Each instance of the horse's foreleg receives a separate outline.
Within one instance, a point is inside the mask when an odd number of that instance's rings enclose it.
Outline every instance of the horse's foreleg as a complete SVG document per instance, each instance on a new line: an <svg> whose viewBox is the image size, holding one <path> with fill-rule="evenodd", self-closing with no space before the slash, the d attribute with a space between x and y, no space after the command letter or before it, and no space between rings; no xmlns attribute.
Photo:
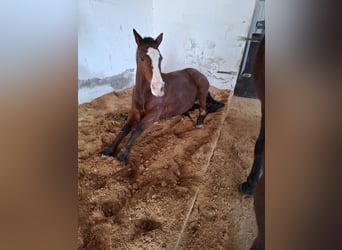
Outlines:
<svg viewBox="0 0 342 250"><path fill-rule="evenodd" d="M133 123L133 121L132 120L128 120L119 133L113 141L102 153L102 158L106 158L114 154L115 151L117 147L122 140L131 130Z"/></svg>
<svg viewBox="0 0 342 250"><path fill-rule="evenodd" d="M204 98L199 98L200 106L199 112L200 112L198 119L197 118L196 128L202 128L203 126L204 120L207 114L206 103L206 97L202 97Z"/></svg>
<svg viewBox="0 0 342 250"><path fill-rule="evenodd" d="M257 237L254 241L252 247L249 249L254 250L265 249L265 170L257 185L255 189L254 200L254 206L256 218L258 229L258 233Z"/></svg>
<svg viewBox="0 0 342 250"><path fill-rule="evenodd" d="M127 158L130 151L135 141L140 135L143 131L141 124L138 124L135 130L133 132L132 130L131 136L127 142L125 146L121 151L117 158L120 162L124 162Z"/></svg>
<svg viewBox="0 0 342 250"><path fill-rule="evenodd" d="M132 130L131 136L127 142L125 146L120 153L117 158L120 162L124 162L127 158L132 147L136 139L140 136L143 131L151 125L152 125L154 121L156 121L154 113L153 115L146 115L137 126L135 130L133 132Z"/></svg>
<svg viewBox="0 0 342 250"><path fill-rule="evenodd" d="M249 196L253 195L254 190L256 185L258 182L260 176L260 172L264 162L265 137L265 135L264 122L262 118L262 126L260 132L260 133L256 142L254 152L254 159L252 168L246 182L242 183L239 188L240 188L240 192L244 194Z"/></svg>

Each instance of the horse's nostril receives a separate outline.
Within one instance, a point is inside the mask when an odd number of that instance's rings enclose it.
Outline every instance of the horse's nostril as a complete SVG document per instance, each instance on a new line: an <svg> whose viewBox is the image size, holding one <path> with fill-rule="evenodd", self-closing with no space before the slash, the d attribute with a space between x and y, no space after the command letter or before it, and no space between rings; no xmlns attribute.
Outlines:
<svg viewBox="0 0 342 250"><path fill-rule="evenodd" d="M165 86L161 87L160 91L163 92L164 92L164 87Z"/></svg>

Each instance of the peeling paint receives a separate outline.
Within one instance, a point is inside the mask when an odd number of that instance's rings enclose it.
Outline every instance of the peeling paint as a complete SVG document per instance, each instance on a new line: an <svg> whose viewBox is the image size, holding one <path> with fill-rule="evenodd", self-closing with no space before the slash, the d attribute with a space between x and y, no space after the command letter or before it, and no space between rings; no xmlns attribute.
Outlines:
<svg viewBox="0 0 342 250"><path fill-rule="evenodd" d="M196 68L206 75L213 86L223 89L234 87L238 76L218 73L218 71L233 72L238 71L241 60L245 42L242 38L247 36L250 21L255 3L251 0L244 1L224 0L217 0L214 5L209 2L202 2L192 9L194 0L188 2L182 0L170 1L153 1L149 0L137 1L99 0L81 1L80 7L79 44L79 79L78 83L81 94L85 93L85 89L97 94L104 90L116 90L132 86L134 81L135 53L136 45L133 38L132 31L133 26L146 36L153 36L164 31L165 37L161 46L161 51L164 55L163 72L168 72L188 67ZM203 16L210 16L210 12L216 14L209 19L203 19ZM170 12L174 13L172 20L168 16ZM181 33L176 27L182 27Z"/></svg>
<svg viewBox="0 0 342 250"><path fill-rule="evenodd" d="M109 77L102 78L102 79L98 78L94 78L85 80L78 80L78 89L86 87L86 88L90 88L98 86L109 85L115 90L126 88L131 86L134 81L134 75L135 69L127 69L127 70L123 72L120 74Z"/></svg>
<svg viewBox="0 0 342 250"><path fill-rule="evenodd" d="M213 41L206 41L206 45L208 49L214 49L216 47L216 43Z"/></svg>
<svg viewBox="0 0 342 250"><path fill-rule="evenodd" d="M190 38L188 41L188 44L187 49L189 50L193 50L194 49L199 45L194 41L195 40Z"/></svg>
<svg viewBox="0 0 342 250"><path fill-rule="evenodd" d="M135 69L127 69L127 70L117 75L112 76L110 77L106 77L102 79L98 78L94 78L85 80L78 80L78 88L87 87L89 88L97 86L108 85L112 86L114 90L119 89L121 89L126 86L131 86L131 85L134 80L134 75Z"/></svg>
<svg viewBox="0 0 342 250"><path fill-rule="evenodd" d="M134 84L134 77L135 69L128 69L123 72L117 75L100 79L101 78L95 78L84 80L78 80L78 96L79 104L90 101L102 95L111 91L118 91L130 87Z"/></svg>

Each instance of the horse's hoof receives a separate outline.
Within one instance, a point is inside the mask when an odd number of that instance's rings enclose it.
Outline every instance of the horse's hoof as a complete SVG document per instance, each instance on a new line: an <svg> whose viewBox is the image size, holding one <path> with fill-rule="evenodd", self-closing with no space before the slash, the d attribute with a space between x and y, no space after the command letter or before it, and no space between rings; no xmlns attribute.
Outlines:
<svg viewBox="0 0 342 250"><path fill-rule="evenodd" d="M252 197L253 195L253 189L250 185L249 186L247 182L242 183L239 187L239 190L241 194L247 197Z"/></svg>
<svg viewBox="0 0 342 250"><path fill-rule="evenodd" d="M195 126L197 127L195 128L199 128L197 129L202 128L203 128L203 124L199 124Z"/></svg>
<svg viewBox="0 0 342 250"><path fill-rule="evenodd" d="M122 166L120 167L124 167L125 165L126 159L127 158L123 157L118 156L117 159L118 160L120 165Z"/></svg>
<svg viewBox="0 0 342 250"><path fill-rule="evenodd" d="M117 159L121 164L124 164L126 159L127 159L128 155L128 151L126 150L122 150L118 156Z"/></svg>
<svg viewBox="0 0 342 250"><path fill-rule="evenodd" d="M257 238L256 238L253 243L250 249L251 250L263 250L265 249L265 245L264 241L260 240Z"/></svg>
<svg viewBox="0 0 342 250"><path fill-rule="evenodd" d="M124 161L119 161L119 165L123 168L126 166L126 162Z"/></svg>
<svg viewBox="0 0 342 250"><path fill-rule="evenodd" d="M101 159L106 159L110 156L108 155L102 154L101 157Z"/></svg>
<svg viewBox="0 0 342 250"><path fill-rule="evenodd" d="M121 163L119 164L124 164L126 159L125 157L119 155L117 158L117 160Z"/></svg>
<svg viewBox="0 0 342 250"><path fill-rule="evenodd" d="M114 154L114 150L110 147L109 147L103 151L101 157L103 159L107 158L113 155Z"/></svg>

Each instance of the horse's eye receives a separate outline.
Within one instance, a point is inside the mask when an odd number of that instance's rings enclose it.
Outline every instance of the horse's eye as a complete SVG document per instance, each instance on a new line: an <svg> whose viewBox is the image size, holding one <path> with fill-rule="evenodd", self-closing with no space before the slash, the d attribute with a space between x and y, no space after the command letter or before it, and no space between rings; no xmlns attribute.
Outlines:
<svg viewBox="0 0 342 250"><path fill-rule="evenodd" d="M141 55L140 58L141 61L144 61L145 57L145 55Z"/></svg>

